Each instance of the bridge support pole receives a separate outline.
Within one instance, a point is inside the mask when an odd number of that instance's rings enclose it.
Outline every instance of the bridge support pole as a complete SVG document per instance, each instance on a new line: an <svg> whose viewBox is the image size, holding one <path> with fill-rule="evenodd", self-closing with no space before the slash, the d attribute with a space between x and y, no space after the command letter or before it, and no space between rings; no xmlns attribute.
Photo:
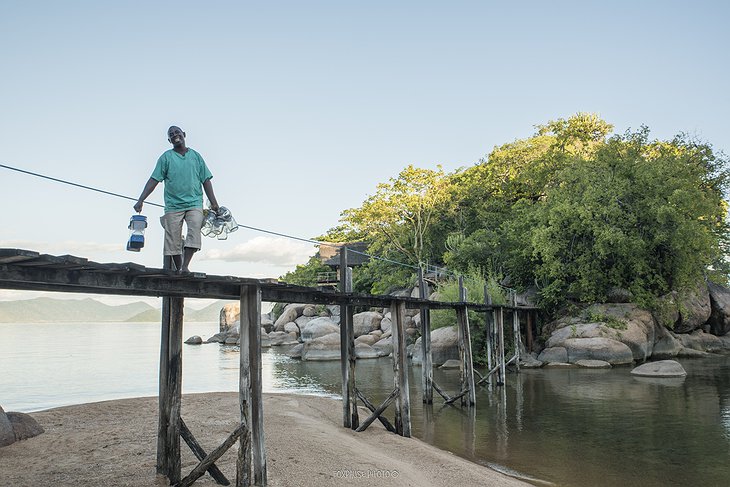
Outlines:
<svg viewBox="0 0 730 487"><path fill-rule="evenodd" d="M433 369L432 364L431 341L430 318L430 309L427 307L421 307L420 312L421 325L422 367L422 385L423 403L432 404L433 400ZM418 270L419 288L420 299L428 299L427 289L423 274L423 270L420 266Z"/></svg>
<svg viewBox="0 0 730 487"><path fill-rule="evenodd" d="M257 285L241 286L240 309L240 322L239 401L241 425L245 428L238 439L239 443L237 466L236 486L240 487L252 485L261 486L267 485L267 467L264 443L261 342L261 288Z"/></svg>
<svg viewBox="0 0 730 487"><path fill-rule="evenodd" d="M356 359L354 349L354 339L353 306L343 302L340 306L340 340L343 410L343 423L344 427L356 430L359 426L359 418L357 406L357 395L355 389L355 365ZM344 293L352 293L352 272L348 265L347 247L343 246L340 251L340 290Z"/></svg>
<svg viewBox="0 0 730 487"><path fill-rule="evenodd" d="M396 432L402 436L407 437L411 437L410 400L409 385L406 354L405 331L405 302L394 300L391 305L394 381L395 388L398 392L396 400L395 423Z"/></svg>
<svg viewBox="0 0 730 487"><path fill-rule="evenodd" d="M458 331L458 340L460 356L460 371L461 393L467 392L461 396L461 405L470 407L476 403L475 392L475 386L470 333L468 315L466 289L464 288L463 277L459 276L459 294L461 305L456 308Z"/></svg>
<svg viewBox="0 0 730 487"><path fill-rule="evenodd" d="M166 476L172 485L181 479L180 441L180 417L182 378L182 336L184 299L180 297L163 297L162 310L159 388L158 404L159 408L157 454L157 473ZM162 268L172 269L173 265L171 257L165 256Z"/></svg>

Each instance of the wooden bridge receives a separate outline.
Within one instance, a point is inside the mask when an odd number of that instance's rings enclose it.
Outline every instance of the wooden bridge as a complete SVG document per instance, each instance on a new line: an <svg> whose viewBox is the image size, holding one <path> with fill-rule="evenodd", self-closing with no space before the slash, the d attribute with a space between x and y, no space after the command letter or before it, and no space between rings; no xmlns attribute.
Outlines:
<svg viewBox="0 0 730 487"><path fill-rule="evenodd" d="M340 291L295 286L275 281L194 273L181 275L174 272L168 259L162 269L149 268L133 263L103 264L70 255L54 256L21 249L0 249L0 287L4 289L163 297L160 358L157 472L167 477L171 485L188 486L208 471L220 485L230 484L214 464L235 442L239 444L235 486L267 485L267 473L263 423L261 351L261 302L308 303L341 306L340 336L343 408L343 425L361 432L377 419L390 431L410 437L410 407L404 322L406 309L418 309L421 313L423 402L431 404L434 388L449 405L460 399L463 407L475 405L475 388L492 374L497 374L497 383L503 383L506 365L511 362L519 365L520 312L527 317L526 329L529 343L535 307L492 305L487 292L483 303L466 303L465 291L461 283L461 302L439 302L409 297L361 295L352 293L351 272L341 272ZM180 415L182 380L182 342L183 306L185 297L233 300L240 300L240 361L239 390L240 424L222 444L209 453L200 445ZM391 308L392 321L394 389L382 404L375 406L356 388L353 319L355 306ZM430 345L430 311L434 309L455 309L457 317L461 366L461 388L451 397L433 381ZM475 383L467 309L487 312L488 342L488 373ZM511 359L504 359L504 311L512 314L516 354ZM187 443L200 462L190 473L182 478L180 458L180 437ZM361 423L358 411L358 400L373 413ZM394 425L382 414L391 403L395 403ZM346 251L340 253L340 269L349 269ZM426 283L420 276L420 296L427 296Z"/></svg>

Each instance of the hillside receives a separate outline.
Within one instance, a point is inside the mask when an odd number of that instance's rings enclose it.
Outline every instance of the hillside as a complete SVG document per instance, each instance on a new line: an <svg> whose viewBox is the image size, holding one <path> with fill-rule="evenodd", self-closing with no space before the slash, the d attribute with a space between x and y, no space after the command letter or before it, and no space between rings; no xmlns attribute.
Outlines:
<svg viewBox="0 0 730 487"><path fill-rule="evenodd" d="M160 310L144 302L138 302L122 305L108 305L90 298L76 300L41 297L27 300L0 302L0 323L65 322L152 322L160 320ZM193 322L204 321L218 321L220 310L226 302L222 301L215 301L204 308L197 310L185 307L185 320Z"/></svg>

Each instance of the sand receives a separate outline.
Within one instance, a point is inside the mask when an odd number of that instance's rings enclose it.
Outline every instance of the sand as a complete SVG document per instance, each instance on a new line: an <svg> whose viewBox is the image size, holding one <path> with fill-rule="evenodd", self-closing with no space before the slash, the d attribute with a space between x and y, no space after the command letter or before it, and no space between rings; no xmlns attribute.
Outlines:
<svg viewBox="0 0 730 487"><path fill-rule="evenodd" d="M386 431L377 421L364 433L356 433L341 426L341 402L330 398L283 394L264 394L265 436L269 486L337 486L346 485L369 486L523 486L528 484L438 449L415 438L404 438ZM0 449L0 485L18 487L29 486L168 486L166 478L156 475L157 397L109 401L58 408L31 414L46 431L41 435ZM208 393L183 396L182 417L203 447L209 452L219 445L237 425L238 398L236 393ZM231 481L235 480L236 444L216 464ZM198 462L183 441L182 446L182 476L186 475ZM207 473L195 485L217 485Z"/></svg>

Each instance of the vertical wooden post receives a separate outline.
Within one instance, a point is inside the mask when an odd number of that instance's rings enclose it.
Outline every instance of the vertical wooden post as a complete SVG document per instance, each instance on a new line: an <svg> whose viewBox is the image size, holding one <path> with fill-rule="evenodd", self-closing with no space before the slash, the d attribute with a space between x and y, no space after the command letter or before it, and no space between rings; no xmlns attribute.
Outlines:
<svg viewBox="0 0 730 487"><path fill-rule="evenodd" d="M533 351L533 314L532 310L526 310L526 349L529 354Z"/></svg>
<svg viewBox="0 0 730 487"><path fill-rule="evenodd" d="M498 364L500 366L497 385L504 385L506 378L505 350L504 347L504 307L500 305L497 317L497 330L498 338L497 336L499 352L498 353Z"/></svg>
<svg viewBox="0 0 730 487"><path fill-rule="evenodd" d="M492 366L493 340L493 331L494 311L485 311L485 322L487 341L487 370L491 372ZM489 306L492 305L492 299L486 284L484 287L484 299L485 305ZM491 384L491 375L489 380Z"/></svg>
<svg viewBox="0 0 730 487"><path fill-rule="evenodd" d="M171 484L179 482L181 478L180 433L180 420L182 377L183 312L184 304L184 297L170 297L170 323L168 351L169 357L167 368L167 390L169 418L166 431L166 450L167 476Z"/></svg>
<svg viewBox="0 0 730 487"><path fill-rule="evenodd" d="M167 451L167 430L170 418L169 409L169 397L167 394L167 379L169 356L170 316L170 297L162 297L162 308L160 354L159 372L158 413L157 461L156 468L157 474L168 476ZM170 270L173 266L171 256L163 256L163 269Z"/></svg>
<svg viewBox="0 0 730 487"><path fill-rule="evenodd" d="M430 308L422 306L420 310L421 326L422 378L423 403L432 404L433 400L433 375L431 345L430 314ZM418 270L419 288L419 292L421 299L428 299L427 289L423 273L423 270L420 266Z"/></svg>
<svg viewBox="0 0 730 487"><path fill-rule="evenodd" d="M236 486L246 486L250 485L265 486L267 482L267 468L264 437L263 416L261 337L261 291L258 285L241 286L240 313L240 350L239 401L241 421L246 427L239 439L239 448L237 462Z"/></svg>
<svg viewBox="0 0 730 487"><path fill-rule="evenodd" d="M351 307L344 300L340 307L340 337L341 365L343 412L343 426L347 428L358 428L353 425L352 417L357 411L353 412L353 403L356 403L356 397L353 397L352 392L354 388L353 378L350 373L354 371L354 367L350 367L351 355L354 350L354 338L349 334L352 327L352 318ZM340 250L340 292L347 293L351 292L348 280L348 257L347 247L343 246Z"/></svg>
<svg viewBox="0 0 730 487"><path fill-rule="evenodd" d="M520 355L521 334L520 331L520 320L516 300L516 291L513 291L512 297L513 315L513 331L514 337L515 357L515 363L516 371L519 372L520 366L519 367Z"/></svg>
<svg viewBox="0 0 730 487"><path fill-rule="evenodd" d="M395 427L398 434L405 437L411 437L410 404L410 397L406 355L405 334L405 302L394 300L391 305L393 352L394 384L399 393L396 399Z"/></svg>
<svg viewBox="0 0 730 487"><path fill-rule="evenodd" d="M347 342L348 352L349 377L348 386L348 393L350 400L350 409L352 429L354 430L359 427L359 418L357 402L356 383L356 377L355 373L356 363L354 336L354 307L348 304L347 307L346 320L348 343ZM350 294L353 290L352 273L352 268L348 266L347 271L346 291Z"/></svg>
<svg viewBox="0 0 730 487"><path fill-rule="evenodd" d="M459 297L461 305L456 308L458 331L458 336L460 359L460 371L461 387L460 392L466 390L470 391L465 395L462 395L460 401L462 406L470 406L476 403L475 394L475 383L474 378L472 354L468 316L468 310L466 304L467 297L463 282L463 277L459 276Z"/></svg>

